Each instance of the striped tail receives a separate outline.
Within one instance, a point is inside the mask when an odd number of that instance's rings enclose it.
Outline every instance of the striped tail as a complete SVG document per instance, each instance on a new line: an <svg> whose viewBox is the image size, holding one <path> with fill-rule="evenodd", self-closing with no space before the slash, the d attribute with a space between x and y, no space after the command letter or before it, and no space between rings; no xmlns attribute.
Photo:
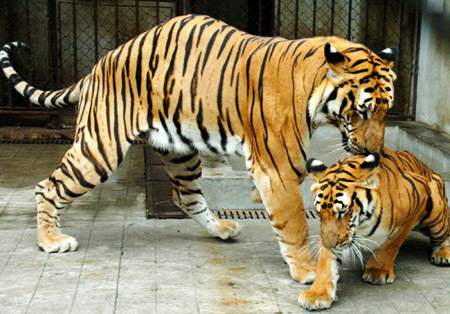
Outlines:
<svg viewBox="0 0 450 314"><path fill-rule="evenodd" d="M20 42L11 42L4 45L0 52L0 65L4 73L18 93L31 101L32 103L50 108L59 107L72 104L76 104L78 101L81 89L85 81L90 75L87 76L71 86L67 88L56 91L46 91L35 88L26 82L15 70L10 63L9 52L15 48L23 48L30 51L30 47L24 43Z"/></svg>

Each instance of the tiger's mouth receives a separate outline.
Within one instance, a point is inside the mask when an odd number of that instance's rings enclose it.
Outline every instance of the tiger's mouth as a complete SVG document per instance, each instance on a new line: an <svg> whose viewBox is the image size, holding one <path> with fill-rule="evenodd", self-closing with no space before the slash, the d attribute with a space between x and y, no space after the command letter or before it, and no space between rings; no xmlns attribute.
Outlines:
<svg viewBox="0 0 450 314"><path fill-rule="evenodd" d="M354 145L351 144L351 142L346 134L342 134L342 143L343 147L346 152L351 154L354 155L363 153L363 150L362 150Z"/></svg>
<svg viewBox="0 0 450 314"><path fill-rule="evenodd" d="M361 154L366 155L370 153L367 149L366 147L360 147L356 145L355 146L346 134L342 134L342 144L345 151L353 155Z"/></svg>

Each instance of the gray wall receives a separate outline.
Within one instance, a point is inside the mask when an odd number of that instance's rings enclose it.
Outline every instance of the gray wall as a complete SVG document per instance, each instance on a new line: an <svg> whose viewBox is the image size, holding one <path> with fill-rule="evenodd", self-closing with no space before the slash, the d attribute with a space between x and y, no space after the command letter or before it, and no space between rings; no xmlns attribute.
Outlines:
<svg viewBox="0 0 450 314"><path fill-rule="evenodd" d="M424 1L425 7L423 11L421 30L419 60L418 81L416 107L416 120L424 122L445 132L450 134L450 44L450 0L437 0L431 1Z"/></svg>

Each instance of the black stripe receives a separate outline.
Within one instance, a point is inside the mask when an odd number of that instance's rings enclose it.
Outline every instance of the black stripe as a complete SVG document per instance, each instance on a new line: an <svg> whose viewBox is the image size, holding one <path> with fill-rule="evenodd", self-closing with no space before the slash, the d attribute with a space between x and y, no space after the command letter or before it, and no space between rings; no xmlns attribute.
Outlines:
<svg viewBox="0 0 450 314"><path fill-rule="evenodd" d="M202 75L204 71L204 70L210 54L212 48L216 38L219 32L219 30L216 30L211 37L209 41L205 52L205 56L203 62L201 73Z"/></svg>
<svg viewBox="0 0 450 314"><path fill-rule="evenodd" d="M218 111L220 118L223 119L222 108L222 100L223 88L223 84L225 73L227 69L227 66L234 48L233 46L231 50L230 50L225 62L223 65L219 82L217 97L217 101Z"/></svg>
<svg viewBox="0 0 450 314"><path fill-rule="evenodd" d="M221 146L224 153L226 152L227 139L227 135L224 128L220 117L217 117L217 121L219 130L219 132L221 139Z"/></svg>
<svg viewBox="0 0 450 314"><path fill-rule="evenodd" d="M158 111L160 121L162 126L164 130L168 136L168 139L170 144L174 144L174 141L172 136L168 129L165 119L161 112L162 111Z"/></svg>
<svg viewBox="0 0 450 314"><path fill-rule="evenodd" d="M165 48L164 59L168 58L167 57L168 52L171 44L172 44L172 39L174 27L178 24L177 23L173 23L168 32L168 36L166 40L166 44ZM156 51L156 47L154 47L155 49Z"/></svg>
<svg viewBox="0 0 450 314"><path fill-rule="evenodd" d="M81 143L81 152L84 157L92 163L96 172L100 177L102 183L106 181L108 178L108 174L107 172L100 163L96 160L91 151L87 143L84 138L84 133L82 134Z"/></svg>
<svg viewBox="0 0 450 314"><path fill-rule="evenodd" d="M142 50L148 34L148 31L143 37L139 43L138 54L136 64L136 70L135 77L136 85L139 97L140 97L141 93L141 89L142 69Z"/></svg>
<svg viewBox="0 0 450 314"><path fill-rule="evenodd" d="M60 180L56 180L55 178L51 177L49 177L49 180L55 185L55 189L57 193L58 197L68 202L70 201L61 195L58 188L58 184L63 187L64 193L68 196L74 198L81 196L87 192L85 192L80 194L72 192L72 191L65 186L64 182Z"/></svg>
<svg viewBox="0 0 450 314"><path fill-rule="evenodd" d="M367 236L368 237L372 236L374 234L378 227L381 221L382 213L382 211L380 211L380 213L377 219L377 221L374 226L370 232Z"/></svg>
<svg viewBox="0 0 450 314"><path fill-rule="evenodd" d="M176 174L175 179L179 180L188 181L193 181L197 179L201 176L201 171L200 173L188 175L177 175Z"/></svg>
<svg viewBox="0 0 450 314"><path fill-rule="evenodd" d="M41 195L45 200L53 205L56 209L60 210L64 208L65 207L60 207L56 206L55 202L54 201L54 200L48 198L41 192L35 192L35 195ZM57 218L55 217L54 217L45 212L47 215L53 218Z"/></svg>
<svg viewBox="0 0 450 314"><path fill-rule="evenodd" d="M177 106L175 109L172 120L177 130L177 133L182 141L187 145L194 151L195 149L192 140L191 140L182 134L182 130L180 120L180 113L182 112L183 94L181 89L180 94L178 100Z"/></svg>
<svg viewBox="0 0 450 314"><path fill-rule="evenodd" d="M219 153L217 149L211 145L210 144L208 141L209 141L209 134L206 128L205 129L202 123L203 123L203 115L202 102L200 99L199 106L199 110L197 114L197 125L201 133L202 138L206 145L207 145L208 149L215 153Z"/></svg>
<svg viewBox="0 0 450 314"><path fill-rule="evenodd" d="M350 67L351 68L356 67L358 65L367 61L367 58L363 59L361 59L354 62Z"/></svg>
<svg viewBox="0 0 450 314"><path fill-rule="evenodd" d="M173 76L175 59L177 54L178 46L175 46L175 48L172 54L170 62L165 75L163 87L164 94L163 105L165 117L168 117L168 113L170 105L170 97L171 91L170 91L173 87L175 80ZM169 82L170 80L171 87L169 87Z"/></svg>
<svg viewBox="0 0 450 314"><path fill-rule="evenodd" d="M233 29L227 33L222 40L222 43L219 50L217 58L219 58L227 43L232 35L238 30L235 29Z"/></svg>
<svg viewBox="0 0 450 314"><path fill-rule="evenodd" d="M201 159L199 159L195 165L188 167L186 167L186 171L196 171L201 165ZM200 170L200 174L201 176L201 172Z"/></svg>
<svg viewBox="0 0 450 314"><path fill-rule="evenodd" d="M183 76L185 75L187 67L189 56L190 58L190 54L192 46L193 38L197 25L195 25L191 30L187 41L186 44L184 53L185 53L184 61L183 66Z"/></svg>
<svg viewBox="0 0 450 314"><path fill-rule="evenodd" d="M86 188L91 189L95 187L96 186L92 184L85 180L84 176L83 175L79 169L74 166L72 162L68 159L66 159L66 160L70 167L73 173L79 182L81 186L85 187Z"/></svg>
<svg viewBox="0 0 450 314"><path fill-rule="evenodd" d="M211 25L215 23L214 21L208 21L210 22L203 23L199 28L199 30L197 40L196 47L198 47L200 41L203 34L204 34L204 30L206 27Z"/></svg>
<svg viewBox="0 0 450 314"><path fill-rule="evenodd" d="M179 164L185 163L191 160L199 154L196 153L191 155L187 155L180 157L175 158L168 160L172 163Z"/></svg>
<svg viewBox="0 0 450 314"><path fill-rule="evenodd" d="M191 92L191 109L193 113L195 109L195 99L197 94L198 80L198 73L199 65L202 54L202 52L200 52L200 53L198 56L195 68L191 82L190 90Z"/></svg>
<svg viewBox="0 0 450 314"><path fill-rule="evenodd" d="M314 48L314 47L310 49L303 59L304 60L312 56L317 51L319 47Z"/></svg>

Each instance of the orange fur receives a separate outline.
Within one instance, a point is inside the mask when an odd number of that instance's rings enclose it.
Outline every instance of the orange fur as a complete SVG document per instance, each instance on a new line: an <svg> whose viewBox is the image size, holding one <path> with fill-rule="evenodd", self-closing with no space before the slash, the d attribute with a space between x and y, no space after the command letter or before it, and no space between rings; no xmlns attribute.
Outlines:
<svg viewBox="0 0 450 314"><path fill-rule="evenodd" d="M71 87L55 92L42 91L27 84L11 66L8 54L11 49L25 46L18 42L5 45L0 52L0 60L3 70L19 93L36 103L50 107L78 103L79 113L74 144L48 179L39 183L36 189L39 226L39 246L46 252L75 250L78 244L73 237L61 238L59 215L64 206L105 180L116 170L128 148L139 134L145 133L163 161L173 184L175 203L191 217L200 223L214 236L224 239L238 237L240 230L239 224L220 221L209 208L202 194L199 179L201 175L199 152L244 155L249 172L269 214L280 244L282 254L289 266L292 277L302 282L311 282L314 278L314 263L307 241L308 231L302 198L297 185L304 180L306 150L313 132L322 124L332 124L341 130L344 148L350 152L378 151L383 147L384 121L387 110L393 103L393 82L396 77L392 69L395 49L388 49L376 54L364 46L336 37L321 37L292 40L276 37L259 37L248 34L207 16L187 15L174 18L138 36L108 53L96 64L90 74Z"/></svg>
<svg viewBox="0 0 450 314"><path fill-rule="evenodd" d="M372 154L367 156L357 155L340 161L328 168L315 159L307 162L309 174L317 182L311 187L314 192L314 206L321 218L321 229L320 234L322 250L329 253L319 254L317 276L322 279L314 283L311 288L300 295L299 303L307 309L316 309L320 308L314 301L314 295L326 304L323 308L330 307L336 288L333 271L329 265L335 258L340 263L344 251L358 246L359 241L365 245L369 244L362 237L375 240L381 245L368 260L362 280L374 284L392 283L395 279L394 268L394 261L402 244L413 228L423 232L429 236L434 250L431 260L434 265L450 266L450 248L449 244L450 226L450 215L442 178L408 152L394 152L385 147L380 155ZM323 294L324 286L330 291L330 284L332 288L325 303Z"/></svg>

